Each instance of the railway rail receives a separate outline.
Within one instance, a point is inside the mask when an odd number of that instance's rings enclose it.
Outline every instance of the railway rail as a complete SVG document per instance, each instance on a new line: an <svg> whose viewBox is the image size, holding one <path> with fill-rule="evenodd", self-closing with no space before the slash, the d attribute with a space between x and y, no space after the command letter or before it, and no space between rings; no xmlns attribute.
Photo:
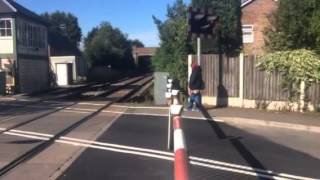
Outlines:
<svg viewBox="0 0 320 180"><path fill-rule="evenodd" d="M48 147L54 142L62 136L64 136L73 130L96 116L101 112L112 104L120 101L127 98L136 92L144 85L152 80L152 78L150 75L136 77L115 83L110 85L108 89L104 92L96 95L89 98L85 98L84 100L89 100L93 101L98 100L101 105L98 109L85 115L71 124L68 124L67 126L60 129L55 129L56 132L54 136L47 141L44 141L23 153L5 165L0 169L0 176L2 176L19 165L38 154ZM0 136L3 135L11 130L25 127L33 123L38 123L44 118L50 115L51 116L57 115L65 109L76 107L81 103L78 102L71 102L73 103L53 110L39 116L35 117L31 119L24 120L23 122L16 123L6 128L0 132ZM90 88L89 88L89 90L95 90Z"/></svg>

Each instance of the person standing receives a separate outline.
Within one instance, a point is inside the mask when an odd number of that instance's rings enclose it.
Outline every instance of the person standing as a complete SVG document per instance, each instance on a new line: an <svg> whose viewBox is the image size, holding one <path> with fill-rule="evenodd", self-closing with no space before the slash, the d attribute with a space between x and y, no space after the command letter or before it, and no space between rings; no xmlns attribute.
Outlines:
<svg viewBox="0 0 320 180"><path fill-rule="evenodd" d="M189 81L188 89L188 93L190 97L189 102L187 109L189 111L196 110L194 111L198 111L201 109L199 109L202 105L202 101L201 90L205 89L204 88L204 84L202 76L202 70L200 66L195 62L194 61L191 65L192 71Z"/></svg>

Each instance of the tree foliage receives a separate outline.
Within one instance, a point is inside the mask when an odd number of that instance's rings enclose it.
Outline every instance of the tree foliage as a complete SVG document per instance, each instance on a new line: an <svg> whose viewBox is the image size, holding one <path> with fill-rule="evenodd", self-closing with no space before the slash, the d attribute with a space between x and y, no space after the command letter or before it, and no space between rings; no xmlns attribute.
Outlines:
<svg viewBox="0 0 320 180"><path fill-rule="evenodd" d="M282 0L278 2L278 10L273 13L270 18L270 26L265 31L266 40L266 44L267 50L271 52L276 51L282 51L298 49L309 49L311 50L320 48L320 1L316 0Z"/></svg>
<svg viewBox="0 0 320 180"><path fill-rule="evenodd" d="M215 52L228 53L239 52L242 47L242 39L241 16L241 0L192 0L192 7L197 8L213 8L219 18L218 26L214 33L216 37L212 40L208 39L203 41L203 51L206 52L217 53Z"/></svg>
<svg viewBox="0 0 320 180"><path fill-rule="evenodd" d="M136 39L132 40L130 40L131 46L131 47L135 46L136 47L144 47L144 45L140 40Z"/></svg>
<svg viewBox="0 0 320 180"><path fill-rule="evenodd" d="M259 60L261 60L257 66L260 68L269 72L277 71L281 73L286 79L290 81L299 83L303 81L311 83L320 82L320 56L317 54L315 52L303 49L298 50L288 51L281 51L273 53L268 54L264 56Z"/></svg>
<svg viewBox="0 0 320 180"><path fill-rule="evenodd" d="M303 49L296 50L282 51L267 54L261 57L260 61L257 65L258 69L270 72L268 73L274 72L278 72L282 75L283 79L282 84L285 90L287 90L290 94L290 98L293 98L297 93L301 93L300 85L302 81L306 84L306 88L304 91L311 86L312 83L316 83L320 82L320 56L316 53L312 51Z"/></svg>
<svg viewBox="0 0 320 180"><path fill-rule="evenodd" d="M70 13L69 13L58 11L55 12L50 14L46 13L42 14L42 18L43 17L48 21L50 25L49 28L49 36L48 34L50 46L57 50L62 50L66 51L70 53L77 51L78 51L78 47L81 40L82 34L81 29L79 25L77 17Z"/></svg>
<svg viewBox="0 0 320 180"><path fill-rule="evenodd" d="M118 28L114 28L111 24L107 22L103 22L99 26L94 28L90 31L85 39L85 53L88 59L92 66L110 66L116 69L126 69L133 68L134 64L133 65L133 60L131 52L131 48L132 42L128 39L126 34L122 33Z"/></svg>
<svg viewBox="0 0 320 180"><path fill-rule="evenodd" d="M154 21L157 26L159 33L160 43L160 47L157 51L155 55L152 59L152 65L156 71L162 71L169 72L172 77L180 81L181 86L185 87L187 83L187 56L192 50L191 44L188 40L187 33L187 7L182 0L176 0L172 6L168 5L167 12L167 18L164 22L154 17Z"/></svg>

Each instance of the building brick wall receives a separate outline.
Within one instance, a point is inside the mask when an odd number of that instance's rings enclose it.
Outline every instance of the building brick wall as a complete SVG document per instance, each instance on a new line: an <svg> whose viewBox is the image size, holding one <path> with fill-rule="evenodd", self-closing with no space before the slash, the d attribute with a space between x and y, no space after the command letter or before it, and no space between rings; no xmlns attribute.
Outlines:
<svg viewBox="0 0 320 180"><path fill-rule="evenodd" d="M274 0L254 0L254 1L247 5L242 8L242 25L253 25L254 38L254 42L252 43L244 43L244 53L247 54L260 54L264 52L264 43L265 45L263 30L264 32L265 28L269 25L269 22L268 17L276 10L277 6L277 2Z"/></svg>

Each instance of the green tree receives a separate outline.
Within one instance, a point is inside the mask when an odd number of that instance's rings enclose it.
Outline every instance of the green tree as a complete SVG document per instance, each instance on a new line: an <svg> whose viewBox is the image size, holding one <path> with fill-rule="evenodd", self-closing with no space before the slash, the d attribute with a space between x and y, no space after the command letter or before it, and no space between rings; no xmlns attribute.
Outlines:
<svg viewBox="0 0 320 180"><path fill-rule="evenodd" d="M46 13L42 14L42 18L43 16L49 23L50 24L49 29L49 42L51 46L52 47L57 50L62 50L68 52L72 51L70 52L78 51L78 47L81 40L82 34L81 29L79 25L77 17L70 13L69 13L58 11L55 12L50 14Z"/></svg>
<svg viewBox="0 0 320 180"><path fill-rule="evenodd" d="M135 46L136 47L144 47L144 45L140 40L136 39L132 40L130 40L131 47Z"/></svg>
<svg viewBox="0 0 320 180"><path fill-rule="evenodd" d="M87 58L92 66L109 66L109 64L112 68L119 69L125 69L132 68L134 64L133 65L133 60L131 52L131 41L127 39L127 35L121 32L118 28L114 28L111 24L107 22L103 22L99 26L94 28L90 31L85 39L85 53Z"/></svg>
<svg viewBox="0 0 320 180"><path fill-rule="evenodd" d="M160 47L157 51L155 55L152 59L152 65L156 71L162 71L169 72L172 77L180 81L180 85L183 87L186 87L187 81L187 55L192 51L192 47L189 41L187 35L187 7L182 0L177 0L172 6L168 5L167 12L167 18L164 22L154 17L154 21L157 26L159 33L160 43Z"/></svg>
<svg viewBox="0 0 320 180"><path fill-rule="evenodd" d="M256 65L259 69L270 73L273 72L278 72L282 75L283 79L282 83L285 90L289 92L290 96L290 100L294 100L294 97L302 93L307 94L306 92L312 83L320 83L320 56L316 53L312 51L303 49L298 50L280 51L267 54L261 57L260 62ZM302 81L305 85L304 89L299 89ZM306 96L304 100L306 102L308 102L308 97ZM306 108L306 106L301 107L304 111Z"/></svg>
<svg viewBox="0 0 320 180"><path fill-rule="evenodd" d="M318 48L320 48L320 7L320 2L317 0L280 0L278 6L278 10L274 12L270 17L271 27L266 28L265 32L266 40L266 47L269 52L278 51L288 50L303 49L309 49L313 50Z"/></svg>
<svg viewBox="0 0 320 180"><path fill-rule="evenodd" d="M219 22L217 27L214 32L215 38L211 40L209 39L204 39L202 45L203 43L203 51L204 53L208 52L213 53L219 52L224 53L229 53L240 52L242 45L242 39L241 16L241 0L192 0L192 8L213 8L219 18Z"/></svg>

